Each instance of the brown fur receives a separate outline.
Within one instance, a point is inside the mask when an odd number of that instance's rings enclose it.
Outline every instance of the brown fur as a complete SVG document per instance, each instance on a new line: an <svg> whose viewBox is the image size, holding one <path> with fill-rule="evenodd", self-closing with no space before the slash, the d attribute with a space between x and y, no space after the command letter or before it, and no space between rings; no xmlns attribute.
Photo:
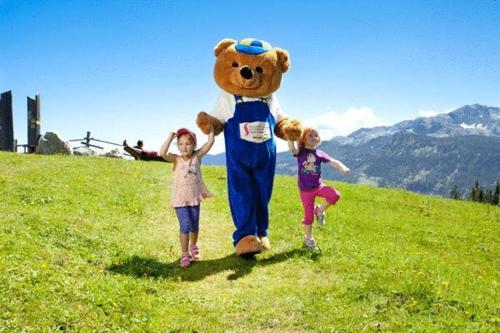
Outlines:
<svg viewBox="0 0 500 333"><path fill-rule="evenodd" d="M270 95L276 91L280 86L282 74L288 71L290 67L290 59L287 51L277 48L259 55L250 55L237 52L235 48L236 41L232 39L223 39L218 43L214 49L214 53L217 59L214 68L214 78L219 87L225 91L234 95L253 97L265 97ZM303 127L299 121L286 118L277 123L275 130L275 135L280 138L286 140L297 140L300 136ZM204 112L199 112L197 119L197 124L204 134L208 134L212 125L216 135L220 134L224 126L215 118ZM253 78L250 80L245 80L241 78L240 71L244 66L248 67L253 72ZM262 73L257 72L257 66L263 69ZM233 67L234 62L237 66Z"/></svg>
<svg viewBox="0 0 500 333"><path fill-rule="evenodd" d="M258 55L253 55L237 52L235 48L236 41L231 39L224 39L218 43L214 49L216 60L214 68L214 80L220 88L229 94L250 97L268 97L279 89L283 73L287 72L290 67L290 59L287 51L277 48ZM236 254L243 257L249 257L259 253L264 250L270 249L270 243L267 237L260 238L251 235L242 238L235 246ZM275 127L275 133L277 137L287 140L295 140L299 138L303 128L299 121L286 118L279 121ZM199 112L197 119L197 125L207 135L212 127L216 136L223 131L223 126L220 121L204 112ZM243 67L252 72L251 77L243 78L242 73Z"/></svg>
<svg viewBox="0 0 500 333"><path fill-rule="evenodd" d="M302 131L302 125L300 121L296 120L291 120L288 118L284 118L277 123L274 131L276 136L284 140L296 141L301 137Z"/></svg>
<svg viewBox="0 0 500 333"><path fill-rule="evenodd" d="M259 239L255 236L250 235L244 237L236 244L235 251L238 256L258 254L258 253L262 252L262 245Z"/></svg>
<svg viewBox="0 0 500 333"><path fill-rule="evenodd" d="M216 135L220 134L223 130L223 126L221 122L217 119L216 118L211 116L205 112L200 112L197 117L197 118L196 122L198 126L202 131L205 134L209 134L212 126L214 129L214 134Z"/></svg>
<svg viewBox="0 0 500 333"><path fill-rule="evenodd" d="M290 63L288 54L285 50L279 49L275 49L259 55L252 55L240 53L235 50L235 40L224 39L215 47L216 63L214 69L214 77L217 84L221 89L234 95L253 97L264 97L268 96L277 90L280 86L282 75L289 69ZM243 67L247 67L253 72L253 78L250 80L246 80L241 77L240 71ZM256 67L261 67L264 71L261 73L257 72Z"/></svg>
<svg viewBox="0 0 500 333"><path fill-rule="evenodd" d="M218 43L214 49L215 58L216 57L218 57L220 53L232 45L236 44L237 42L236 40L230 39L223 39Z"/></svg>

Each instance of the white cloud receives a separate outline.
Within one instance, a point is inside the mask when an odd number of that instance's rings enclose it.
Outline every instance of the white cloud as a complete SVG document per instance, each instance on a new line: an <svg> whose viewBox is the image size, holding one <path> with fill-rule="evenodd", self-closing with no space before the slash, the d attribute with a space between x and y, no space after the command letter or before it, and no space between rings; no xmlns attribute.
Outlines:
<svg viewBox="0 0 500 333"><path fill-rule="evenodd" d="M453 108L449 108L443 111L425 110L419 110L417 113L418 117L433 117L439 114L445 114L453 111L457 109L454 106Z"/></svg>
<svg viewBox="0 0 500 333"><path fill-rule="evenodd" d="M430 110L419 110L418 112L418 116L421 117L433 117L440 113L441 112Z"/></svg>
<svg viewBox="0 0 500 333"><path fill-rule="evenodd" d="M328 140L335 136L345 136L360 128L367 128L386 125L385 121L381 118L375 115L375 113L371 108L365 107L355 108L357 107L351 107L347 110L339 113L333 111L322 114L303 122L305 126L311 126L319 129L322 140Z"/></svg>

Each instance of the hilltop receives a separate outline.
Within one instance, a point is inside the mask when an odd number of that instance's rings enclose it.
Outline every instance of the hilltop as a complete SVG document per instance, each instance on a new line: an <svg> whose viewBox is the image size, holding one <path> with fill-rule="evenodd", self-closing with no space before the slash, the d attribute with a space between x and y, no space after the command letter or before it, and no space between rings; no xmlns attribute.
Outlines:
<svg viewBox="0 0 500 333"><path fill-rule="evenodd" d="M499 233L500 207L421 195L404 190L331 182L343 195L340 204L328 211L326 226L314 230L322 252L314 253L302 249L301 210L295 178L283 175L276 178L271 210L271 239L274 249L250 262L234 256L231 242L232 224L227 203L225 171L223 167L203 166L206 184L216 196L202 205L200 241L204 259L186 271L179 267L178 226L174 212L169 208L171 165L163 163L66 156L46 156L0 153L0 290L0 331L146 331L213 332L220 331L353 332L376 331L470 331L493 332L498 329Z"/></svg>

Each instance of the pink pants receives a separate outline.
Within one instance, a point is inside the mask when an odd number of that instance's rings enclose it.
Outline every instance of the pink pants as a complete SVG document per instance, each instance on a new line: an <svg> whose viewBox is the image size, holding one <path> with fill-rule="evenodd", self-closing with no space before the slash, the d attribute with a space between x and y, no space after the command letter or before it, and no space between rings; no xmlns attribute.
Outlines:
<svg viewBox="0 0 500 333"><path fill-rule="evenodd" d="M329 186L323 184L318 187L312 190L308 191L300 191L300 195L304 210L304 219L302 223L308 225L312 224L314 219L314 205L316 197L320 197L325 198L327 203L331 204L335 204L340 198L340 193L335 189Z"/></svg>

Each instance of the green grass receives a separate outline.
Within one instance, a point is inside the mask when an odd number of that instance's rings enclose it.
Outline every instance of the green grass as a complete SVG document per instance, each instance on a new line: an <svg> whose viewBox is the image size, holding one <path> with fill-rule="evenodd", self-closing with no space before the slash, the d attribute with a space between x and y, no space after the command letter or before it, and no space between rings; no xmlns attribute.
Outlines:
<svg viewBox="0 0 500 333"><path fill-rule="evenodd" d="M331 183L344 195L338 205L328 210L326 226L313 228L322 252L312 253L302 248L301 206L294 177L276 176L271 209L270 237L274 249L252 261L234 257L231 237L233 229L227 202L225 168L203 167L204 177L208 187L217 196L202 203L200 243L204 258L187 270L179 268L178 224L170 204L171 164L64 156L41 156L0 153L0 332L95 332L167 332L171 331L228 332L376 332L493 332L499 330L499 207L419 195L410 192L341 183Z"/></svg>

